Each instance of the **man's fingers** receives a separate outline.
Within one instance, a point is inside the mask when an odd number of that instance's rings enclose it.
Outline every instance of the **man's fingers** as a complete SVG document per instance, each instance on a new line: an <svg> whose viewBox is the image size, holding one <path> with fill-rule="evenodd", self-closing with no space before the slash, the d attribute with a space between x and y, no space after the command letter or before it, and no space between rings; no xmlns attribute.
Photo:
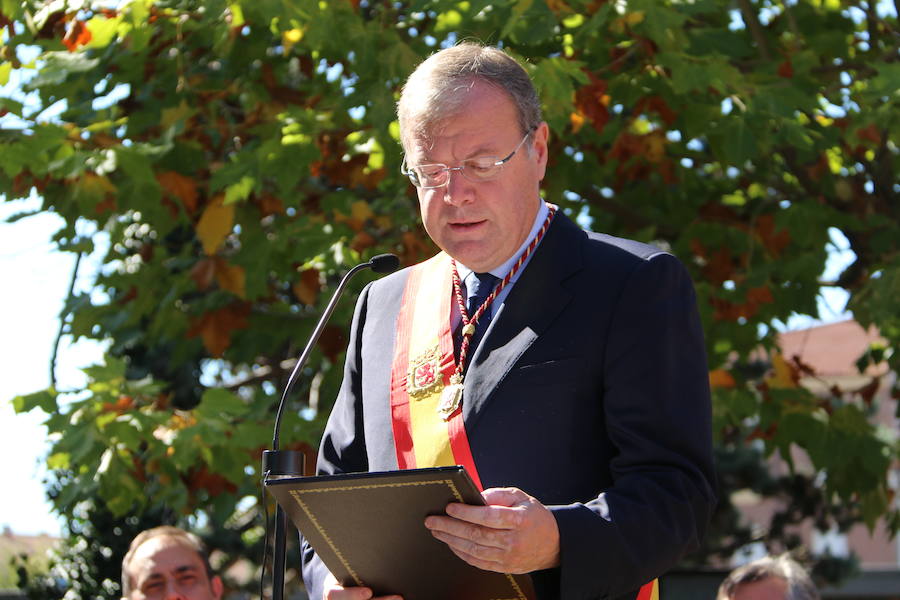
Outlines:
<svg viewBox="0 0 900 600"><path fill-rule="evenodd" d="M481 494L486 504L491 505L512 507L528 501L531 497L518 488L490 488L485 490Z"/></svg>
<svg viewBox="0 0 900 600"><path fill-rule="evenodd" d="M446 508L447 516L474 524L497 529L513 529L521 525L523 516L520 506L478 506L456 503L450 503Z"/></svg>
<svg viewBox="0 0 900 600"><path fill-rule="evenodd" d="M428 516L424 522L435 538L447 544L455 554L468 563L483 569L509 573L522 573L559 565L559 534L555 519L550 510L538 501L521 490L508 488L484 490L483 495L489 506L476 506L454 503L447 505L447 516Z"/></svg>
<svg viewBox="0 0 900 600"><path fill-rule="evenodd" d="M324 581L324 589L323 596L324 600L403 600L401 596L397 595L393 595L378 597L373 597L373 593L371 589L367 587L342 587L330 572Z"/></svg>
<svg viewBox="0 0 900 600"><path fill-rule="evenodd" d="M510 572L505 568L501 562L487 559L470 554L452 546L449 546L450 550L457 556L465 562L480 569L504 573Z"/></svg>
<svg viewBox="0 0 900 600"><path fill-rule="evenodd" d="M461 540L456 546L463 548L462 541L474 545L468 552L473 552L475 547L480 546L499 548L505 548L508 544L508 538L506 534L509 528L489 527L482 526L478 523L462 520L456 518L432 516L427 518L425 524L434 534L441 533L445 536L438 538L451 543L447 540Z"/></svg>
<svg viewBox="0 0 900 600"><path fill-rule="evenodd" d="M508 548L507 537L503 531L499 533L482 530L470 536L462 537L439 530L431 530L432 535L437 539L442 541L452 548L469 556L476 557L482 560L496 561L501 559L506 553Z"/></svg>

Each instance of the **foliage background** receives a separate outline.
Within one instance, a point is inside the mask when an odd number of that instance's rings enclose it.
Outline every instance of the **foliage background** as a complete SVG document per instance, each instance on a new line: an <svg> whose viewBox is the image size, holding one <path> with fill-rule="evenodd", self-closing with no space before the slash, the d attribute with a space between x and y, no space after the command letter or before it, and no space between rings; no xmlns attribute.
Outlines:
<svg viewBox="0 0 900 600"><path fill-rule="evenodd" d="M63 582L26 574L34 597L116 598L116 560L124 542L149 523L178 522L207 532L225 567L242 557L257 561L264 544L257 483L260 452L267 444L275 403L288 373L342 271L380 252L395 252L408 265L434 252L419 225L414 192L402 177L393 108L399 86L418 61L442 46L467 37L501 45L526 64L542 96L553 145L544 196L596 229L670 247L693 273L707 336L722 494L713 536L684 566L710 565L759 538L775 551L800 543L790 526L810 518L822 529L882 521L895 533L900 521L888 474L897 457L897 436L868 424L880 376L868 386L815 398L797 384L810 368L775 351L775 326L794 314L814 315L822 287L842 287L858 322L876 325L887 342L861 357L860 369L885 361L897 371L900 323L895 299L900 291L898 148L900 68L896 3L835 0L547 1L136 1L122 3L0 0L0 83L14 70L28 75L23 91L36 95L37 107L0 97L0 114L9 116L0 135L0 190L8 200L38 192L44 207L67 221L53 239L61 251L83 254L107 239L109 248L91 294L70 293L62 318L65 335L108 341L107 362L88 370L89 385L73 392L50 389L13 399L16 411L42 410L53 438L48 493L69 524L70 544L55 564ZM283 427L282 439L312 455L337 386L352 302L344 299L312 358ZM729 495L746 488L787 503L766 531L756 533L739 523ZM857 259L834 282L820 279L833 229L848 239ZM764 459L799 448L811 463L782 478L770 475ZM845 566L819 556L819 574L838 578ZM22 49L38 46L38 59L23 65Z"/></svg>

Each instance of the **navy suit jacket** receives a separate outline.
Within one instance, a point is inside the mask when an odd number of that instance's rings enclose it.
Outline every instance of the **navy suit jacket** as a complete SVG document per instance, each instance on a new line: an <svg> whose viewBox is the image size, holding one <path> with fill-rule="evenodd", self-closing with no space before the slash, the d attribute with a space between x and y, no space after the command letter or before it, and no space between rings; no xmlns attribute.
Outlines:
<svg viewBox="0 0 900 600"><path fill-rule="evenodd" d="M680 262L671 255L641 243L583 231L560 212L493 319L467 370L463 410L465 426L478 473L485 487L517 486L551 508L560 530L560 567L532 574L540 599L634 598L639 587L669 569L701 540L715 503L708 376L703 339L692 283ZM404 270L369 284L360 297L353 320L342 387L328 422L320 448L317 471L322 474L397 469L391 423L389 391L397 316L409 270ZM304 543L304 576L311 598L320 599L326 570L310 548Z"/></svg>

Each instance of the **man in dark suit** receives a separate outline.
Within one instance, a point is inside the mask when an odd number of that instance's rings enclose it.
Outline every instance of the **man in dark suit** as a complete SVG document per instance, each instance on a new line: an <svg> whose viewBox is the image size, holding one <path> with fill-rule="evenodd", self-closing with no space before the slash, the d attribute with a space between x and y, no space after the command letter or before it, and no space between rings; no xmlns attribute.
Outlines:
<svg viewBox="0 0 900 600"><path fill-rule="evenodd" d="M682 265L671 255L644 244L583 231L538 194L547 163L548 125L541 120L539 100L525 71L503 51L474 44L463 44L434 54L409 77L398 105L405 171L417 188L425 230L443 251L434 258L370 284L360 297L353 321L342 388L326 428L319 455L318 472L330 473L463 464L481 487L487 506L449 505L446 517L428 517L424 525L465 561L480 568L507 573L531 573L540 599L657 598L656 579L702 539L714 502L709 389L703 339L692 284ZM371 598L368 588L340 588L308 546L304 546L304 577L312 599Z"/></svg>

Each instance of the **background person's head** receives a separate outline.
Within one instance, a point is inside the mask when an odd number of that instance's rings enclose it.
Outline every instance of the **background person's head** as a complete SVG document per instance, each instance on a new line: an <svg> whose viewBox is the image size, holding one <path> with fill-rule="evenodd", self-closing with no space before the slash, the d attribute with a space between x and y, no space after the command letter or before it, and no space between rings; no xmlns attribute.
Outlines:
<svg viewBox="0 0 900 600"><path fill-rule="evenodd" d="M143 531L134 538L122 562L122 597L126 600L219 600L223 592L223 585L219 576L213 576L209 561L207 548L199 537L176 527L162 526Z"/></svg>
<svg viewBox="0 0 900 600"><path fill-rule="evenodd" d="M785 554L777 557L765 557L734 569L721 584L718 591L717 600L816 600L820 598L819 592L802 566Z"/></svg>

